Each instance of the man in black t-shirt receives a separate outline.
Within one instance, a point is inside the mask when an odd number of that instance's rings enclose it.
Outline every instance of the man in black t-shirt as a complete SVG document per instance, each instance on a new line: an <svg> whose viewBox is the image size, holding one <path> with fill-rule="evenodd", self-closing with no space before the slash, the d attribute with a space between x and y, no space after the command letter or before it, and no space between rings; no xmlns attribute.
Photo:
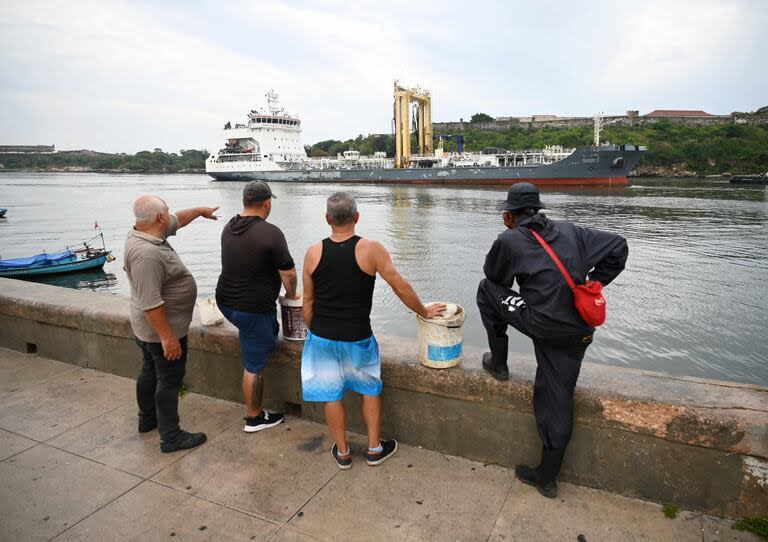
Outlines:
<svg viewBox="0 0 768 542"><path fill-rule="evenodd" d="M238 328L243 366L242 388L247 410L244 431L255 432L277 425L283 421L283 414L265 412L261 406L264 386L263 369L277 345L278 324L276 314L276 303L282 282L288 299L298 299L296 270L283 233L278 227L266 221L271 211L273 195L269 186L264 181L252 181L245 185L243 192L243 212L231 219L222 232L221 243L222 271L217 283L216 294L217 304L226 318Z"/></svg>

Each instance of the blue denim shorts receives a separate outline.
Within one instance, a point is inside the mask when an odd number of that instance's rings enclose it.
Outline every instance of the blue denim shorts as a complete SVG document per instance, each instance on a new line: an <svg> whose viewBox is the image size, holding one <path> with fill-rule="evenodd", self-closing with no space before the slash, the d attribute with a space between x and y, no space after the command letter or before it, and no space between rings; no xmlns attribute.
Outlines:
<svg viewBox="0 0 768 542"><path fill-rule="evenodd" d="M252 374L261 374L268 360L276 348L278 341L278 332L279 328L276 313L256 313L246 312L219 305L221 312L239 331L239 338L243 367Z"/></svg>
<svg viewBox="0 0 768 542"><path fill-rule="evenodd" d="M308 331L304 345L301 365L302 395L305 401L331 402L340 400L347 389L365 395L379 396L382 389L380 357L377 341L373 335L360 341L339 341L322 338Z"/></svg>

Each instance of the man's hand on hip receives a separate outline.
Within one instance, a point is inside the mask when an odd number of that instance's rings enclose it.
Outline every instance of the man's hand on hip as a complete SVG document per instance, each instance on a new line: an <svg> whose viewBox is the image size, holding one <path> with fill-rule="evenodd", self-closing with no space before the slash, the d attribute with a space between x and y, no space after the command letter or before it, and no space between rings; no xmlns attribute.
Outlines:
<svg viewBox="0 0 768 542"><path fill-rule="evenodd" d="M161 340L164 356L168 361L174 361L180 359L182 355L182 350L180 342L178 338L174 334L160 339Z"/></svg>

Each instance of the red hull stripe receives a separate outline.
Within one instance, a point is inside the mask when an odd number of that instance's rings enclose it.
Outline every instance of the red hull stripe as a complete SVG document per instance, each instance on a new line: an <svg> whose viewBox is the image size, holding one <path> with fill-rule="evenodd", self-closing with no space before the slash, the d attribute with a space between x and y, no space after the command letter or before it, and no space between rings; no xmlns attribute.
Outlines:
<svg viewBox="0 0 768 542"><path fill-rule="evenodd" d="M402 180L352 180L326 179L331 183L353 183L396 184L435 185L489 186L508 185L523 182L528 182L538 186L626 186L630 183L625 175L621 177L589 178L537 178L491 179L424 179Z"/></svg>

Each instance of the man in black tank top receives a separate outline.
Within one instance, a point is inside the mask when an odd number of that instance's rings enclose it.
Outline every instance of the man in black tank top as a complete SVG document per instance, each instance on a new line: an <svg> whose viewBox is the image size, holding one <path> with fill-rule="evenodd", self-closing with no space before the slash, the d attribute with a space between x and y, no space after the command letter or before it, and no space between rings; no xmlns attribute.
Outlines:
<svg viewBox="0 0 768 542"><path fill-rule="evenodd" d="M345 470L351 468L351 457L345 430L345 413L342 400L345 391L350 390L362 394L362 413L368 432L368 448L364 452L368 465L379 465L397 451L397 440L380 441L381 395L380 360L378 345L371 329L370 316L375 279L377 273L387 282L406 306L424 318L432 318L445 309L444 303L425 307L411 286L397 271L386 248L378 242L355 236L355 226L359 218L354 198L346 192L337 192L328 198L326 219L332 230L331 236L308 248L303 268L304 316L309 329L302 356L302 391L304 400L324 402L326 420L334 442L331 453L339 468Z"/></svg>

